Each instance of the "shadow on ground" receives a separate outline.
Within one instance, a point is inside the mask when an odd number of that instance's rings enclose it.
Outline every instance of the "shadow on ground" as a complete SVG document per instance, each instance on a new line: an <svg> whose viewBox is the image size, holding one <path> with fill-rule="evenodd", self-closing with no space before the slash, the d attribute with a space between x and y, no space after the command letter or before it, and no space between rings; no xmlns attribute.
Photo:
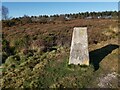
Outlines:
<svg viewBox="0 0 120 90"><path fill-rule="evenodd" d="M89 54L90 60L90 65L91 63L94 67L94 69L95 71L99 69L99 64L103 59L104 57L111 53L114 49L119 48L119 46L118 45L110 44L106 46L96 50L90 52Z"/></svg>

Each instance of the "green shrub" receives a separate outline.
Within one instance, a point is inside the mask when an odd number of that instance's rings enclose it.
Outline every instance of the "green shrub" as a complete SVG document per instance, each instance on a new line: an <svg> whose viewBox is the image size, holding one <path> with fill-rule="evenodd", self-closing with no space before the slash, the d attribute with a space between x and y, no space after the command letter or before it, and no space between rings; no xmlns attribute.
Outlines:
<svg viewBox="0 0 120 90"><path fill-rule="evenodd" d="M2 24L3 27L11 27L17 24L15 22L14 20L4 20Z"/></svg>
<svg viewBox="0 0 120 90"><path fill-rule="evenodd" d="M9 44L9 42L5 39L3 39L2 42L2 51L5 52L3 51L8 52L9 52L9 47L10 49Z"/></svg>
<svg viewBox="0 0 120 90"><path fill-rule="evenodd" d="M14 64L18 65L20 60L20 57L17 55L14 55L10 56L6 59L5 64L8 65Z"/></svg>
<svg viewBox="0 0 120 90"><path fill-rule="evenodd" d="M2 42L2 56L3 64L7 58L8 57L11 55L14 55L15 53L15 48L14 47L10 47L9 42L5 39L3 39Z"/></svg>
<svg viewBox="0 0 120 90"><path fill-rule="evenodd" d="M2 52L2 63L5 63L5 61L9 55L5 52Z"/></svg>
<svg viewBox="0 0 120 90"><path fill-rule="evenodd" d="M48 34L50 35L46 35L42 37L42 40L44 40L44 45L46 49L46 51L51 51L53 46L54 46L56 45L55 40L56 40L56 36L53 34Z"/></svg>
<svg viewBox="0 0 120 90"><path fill-rule="evenodd" d="M23 38L17 39L14 41L14 45L15 49L17 52L23 49L24 48L28 48L29 46L29 40L30 40L28 35L25 35Z"/></svg>

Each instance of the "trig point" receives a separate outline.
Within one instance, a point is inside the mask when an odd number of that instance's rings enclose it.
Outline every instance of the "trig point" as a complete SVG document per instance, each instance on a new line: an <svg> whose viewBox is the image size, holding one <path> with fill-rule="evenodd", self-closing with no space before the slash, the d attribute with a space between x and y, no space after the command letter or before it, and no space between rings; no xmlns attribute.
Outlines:
<svg viewBox="0 0 120 90"><path fill-rule="evenodd" d="M73 64L78 65L78 64L83 65L89 65L89 59L88 46L87 31L87 27L75 27L73 31L73 33L71 47L70 53L69 64Z"/></svg>

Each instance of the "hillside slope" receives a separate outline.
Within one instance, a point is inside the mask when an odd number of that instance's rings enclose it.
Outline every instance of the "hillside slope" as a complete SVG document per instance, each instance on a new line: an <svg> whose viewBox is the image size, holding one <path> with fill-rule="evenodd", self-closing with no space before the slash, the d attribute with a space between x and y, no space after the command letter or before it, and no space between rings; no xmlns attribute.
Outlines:
<svg viewBox="0 0 120 90"><path fill-rule="evenodd" d="M2 64L3 70L2 79L1 77L2 88L118 88L118 79L117 77L119 76L118 71L118 51L119 47L118 40L118 36L117 21L115 20L107 19L99 20L95 19L91 20L80 20L82 19L78 20L67 21L63 24L64 23L59 23L54 25L52 24L34 24L22 26L6 27L3 28L4 38L5 40L9 41L7 48L7 50L11 50L14 52L9 55L7 55L5 59L5 63ZM88 26L89 46L90 67L82 66L68 65L69 56L70 52L70 47L72 34L72 30L74 26ZM5 55L9 52L4 51ZM27 36L23 36L26 35L27 33Z"/></svg>

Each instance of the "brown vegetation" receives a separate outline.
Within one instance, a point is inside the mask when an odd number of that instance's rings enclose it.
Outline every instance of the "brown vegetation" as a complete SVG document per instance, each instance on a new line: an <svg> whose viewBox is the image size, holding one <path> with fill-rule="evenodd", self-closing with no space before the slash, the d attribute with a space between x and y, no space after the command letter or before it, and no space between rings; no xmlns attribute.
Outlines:
<svg viewBox="0 0 120 90"><path fill-rule="evenodd" d="M112 36L108 36L105 34L102 33L111 29L113 29L109 27L117 27L117 20L109 19L75 19L77 20L64 21L64 23L53 24L51 23L47 24L34 23L30 23L23 25L18 25L10 27L4 27L3 25L3 31L5 38L9 41L11 46L15 46L17 41L20 44L21 42L21 45L17 45L19 46L23 46L24 48L24 44L30 48L32 48L29 46L33 46L34 43L34 46L39 46L44 43L44 44L47 48L53 46L65 46L69 47L71 43L72 33L73 28L76 27L84 27L84 26L88 27L88 34L89 44L91 44L98 43L102 41L106 41L108 39L113 38ZM26 41L26 36L30 38L27 41L26 43L25 39Z"/></svg>
<svg viewBox="0 0 120 90"><path fill-rule="evenodd" d="M89 87L93 88L98 87L103 87L102 83L103 84L107 82L108 83L103 86L106 87L112 87L116 88L116 82L115 83L111 85L111 80L112 81L111 77L108 77L111 73L115 72L116 76L117 69L117 62L118 54L116 50L118 50L118 44L116 39L118 36L118 32L115 30L118 24L116 19L73 19L75 20L62 21L63 22L55 20L54 23L42 23L38 22L23 24L18 24L11 26L3 26L3 41L4 46L3 50L4 60L3 69L2 88L84 88ZM73 28L75 27L87 27L88 29L88 36L90 56L90 65L89 67L85 67L70 65L68 65L68 61L70 49L72 34ZM105 81L101 78L105 78L107 77L109 78ZM116 80L116 77L114 79ZM109 32L110 34L107 33ZM11 52L13 53L8 53ZM109 64L107 63L110 62Z"/></svg>

